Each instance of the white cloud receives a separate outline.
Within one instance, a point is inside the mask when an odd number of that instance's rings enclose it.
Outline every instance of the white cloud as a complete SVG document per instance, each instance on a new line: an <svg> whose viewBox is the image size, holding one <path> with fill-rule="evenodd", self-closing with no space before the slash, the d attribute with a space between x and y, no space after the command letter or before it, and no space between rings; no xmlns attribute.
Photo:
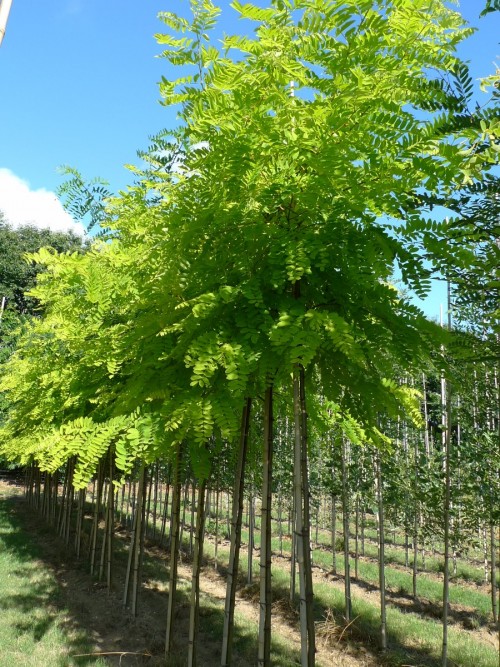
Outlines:
<svg viewBox="0 0 500 667"><path fill-rule="evenodd" d="M0 209L9 223L14 227L30 224L38 228L48 228L54 231L72 231L82 236L85 232L83 225L74 221L72 217L65 211L60 201L54 193L45 189L31 190L29 183L16 176L13 172L5 168L0 168Z"/></svg>

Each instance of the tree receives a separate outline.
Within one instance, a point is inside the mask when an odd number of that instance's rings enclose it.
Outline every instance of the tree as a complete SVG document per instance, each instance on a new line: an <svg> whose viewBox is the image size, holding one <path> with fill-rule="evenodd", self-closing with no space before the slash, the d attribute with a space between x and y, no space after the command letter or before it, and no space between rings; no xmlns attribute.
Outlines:
<svg viewBox="0 0 500 667"><path fill-rule="evenodd" d="M49 247L58 252L84 252L87 243L79 236L73 232L55 232L48 229L39 229L30 225L25 225L15 228L6 221L2 214L0 221L0 295L6 297L9 308L15 310L20 314L34 315L37 311L37 300L27 294L35 285L37 277L43 266L27 258L28 254L37 252L43 247Z"/></svg>
<svg viewBox="0 0 500 667"><path fill-rule="evenodd" d="M219 10L208 0L192 0L193 21L170 13L161 14L167 26L179 35L159 35L169 63L183 67L180 79L160 84L167 105L181 103L180 117L184 124L174 135L158 171L146 171L140 182L107 206L109 242L96 245L84 256L39 252L35 258L47 268L33 293L45 308L45 320L34 323L8 367L9 376L0 385L16 405L3 431L4 449L13 457L35 457L42 469L53 471L75 456L74 484L83 487L112 447L121 472L162 457L177 464L189 460L199 482L207 478L216 440L234 442L247 431L240 421L244 404L266 396L265 460L270 462L273 443L271 397L280 394L294 420L296 508L302 583L302 665L315 664L308 506L309 414L314 402L330 406L323 434L343 448L343 500L347 503L350 446L388 444L378 427L380 413L395 419L419 410L416 393L396 380L401 373L418 373L448 337L388 284L395 262L400 264L405 284L423 295L429 287L429 272L419 251L431 247L435 266L453 255L441 247L443 225L427 221L429 199L443 198L492 167L490 152L472 153L462 150L474 130L455 119L460 94L447 84L447 75L461 66L455 55L456 44L471 32L459 16L437 0L340 2L273 0L268 8L233 3L234 9L257 26L252 37L229 36L220 52L209 38ZM263 612L259 664L269 664L269 614ZM167 652L173 632L176 546L172 553ZM261 586L263 611L270 609L268 557ZM271 516L271 465L263 476L265 509ZM194 649L197 613L194 607L191 641ZM234 508L234 531L238 531L240 509ZM265 525L261 544L270 537ZM461 264L470 256L456 253Z"/></svg>

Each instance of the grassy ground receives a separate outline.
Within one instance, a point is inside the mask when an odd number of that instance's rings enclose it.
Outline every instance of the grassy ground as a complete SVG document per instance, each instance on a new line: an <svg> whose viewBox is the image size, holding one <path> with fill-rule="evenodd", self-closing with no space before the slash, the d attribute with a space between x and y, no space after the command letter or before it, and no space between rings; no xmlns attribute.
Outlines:
<svg viewBox="0 0 500 667"><path fill-rule="evenodd" d="M389 607L387 612L389 645L389 649L384 656L380 656L380 665L440 665L440 657L442 634L440 619L424 618L408 609L404 613L395 607ZM471 634L461 628L449 627L449 656L451 663L463 667L498 667L498 653L494 648L476 640ZM356 621L350 634L346 632L346 639L350 636L353 646L361 644L369 648L373 655L377 655L377 639L379 624L379 613L378 606L363 599L357 599L354 592L353 597L353 611ZM333 618L341 627L344 601L341 588L333 586L330 582L320 583L316 582L314 586L317 620L323 619L329 611L333 612ZM276 563L273 569L273 588L280 594L286 597L288 590L289 572L286 566L281 567ZM219 559L222 564L226 564L228 559L228 549L219 547ZM206 544L207 555L213 555L213 544ZM246 568L246 554L242 552L241 567ZM254 574L258 576L258 561L254 559Z"/></svg>
<svg viewBox="0 0 500 667"><path fill-rule="evenodd" d="M0 667L66 667L70 665L105 665L101 660L71 659L72 655L88 652L88 646L84 632L76 626L62 603L61 591L50 569L40 560L37 548L28 535L21 530L16 514L16 500L5 496L0 489Z"/></svg>
<svg viewBox="0 0 500 667"><path fill-rule="evenodd" d="M107 631L97 643L103 649L149 650L156 657L146 664L160 664L163 649L167 576L164 553L154 549L147 556L144 566L145 585L139 604L139 619L133 619L121 608L122 572L126 558L128 540L124 532L116 542L116 589L110 598L98 583L91 584L85 562L75 564L81 571L72 581L69 572L75 568L74 562L59 569L57 538L35 518L36 530L26 526L24 533L18 520L19 508L15 501L0 496L0 667L22 666L49 667L110 664L109 658L102 662L87 658L71 659L76 654L89 652L83 627L94 640L108 612ZM389 650L382 656L377 647L379 620L376 586L370 584L372 562L359 563L363 587L353 591L354 623L344 632L342 578L329 576L326 571L331 569L331 555L325 549L317 549L314 556L317 566L325 556L325 573L315 567L315 611L318 629L323 628L329 635L326 660L318 660L318 665L342 664L393 667L408 665L432 667L440 664L441 625L439 618L417 610L409 600L403 605L405 582L398 576L407 577L407 573L387 567L389 582L395 589L388 611ZM296 641L292 641L290 629L298 624L295 612L287 605L289 565L286 560L275 557L273 565L273 583L274 595L272 665L278 667L290 667L300 664ZM202 631L200 665L208 667L218 664L223 616L224 579L214 575L213 563L208 562L203 575L200 617ZM450 632L450 665L464 667L498 667L498 652L481 636L463 629L462 619L452 613ZM255 585L245 592L236 613L235 644L236 665L251 667L255 664L258 607ZM177 636L178 655L168 664L181 666L185 664L186 637L182 626L187 625L190 571L188 558L179 579L180 604L178 610L179 632ZM427 578L422 572L419 578L419 592L430 600L440 587L438 580L429 580L431 588L426 590ZM486 614L481 613L482 599L464 600L475 608L478 623L485 633ZM220 571L224 571L228 555L227 543L219 546ZM207 535L206 552L210 561L214 554L213 538ZM47 544L52 544L52 561L40 553L38 545L46 551ZM90 601L90 613L78 615L75 610ZM241 570L246 570L246 548L242 549ZM254 553L255 581L258 576L258 554ZM341 649L342 662L330 662L337 653ZM109 613L110 606L118 610L118 614ZM189 537L187 530L184 534L185 545ZM276 539L272 547L278 551Z"/></svg>

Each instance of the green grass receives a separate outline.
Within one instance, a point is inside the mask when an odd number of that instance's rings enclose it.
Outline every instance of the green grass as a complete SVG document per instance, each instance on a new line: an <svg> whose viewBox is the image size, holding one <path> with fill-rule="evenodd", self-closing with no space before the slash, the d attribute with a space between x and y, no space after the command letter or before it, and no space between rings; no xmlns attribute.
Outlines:
<svg viewBox="0 0 500 667"><path fill-rule="evenodd" d="M474 565L469 562L462 559L457 559L457 571L456 575L451 573L451 577L458 581L468 582L480 585L484 584L484 568ZM385 563L397 565L401 567L405 567L405 557L404 546L401 539L396 547L392 541L392 530L386 537L385 552ZM425 559L425 569L420 548L418 552L417 565L419 570L435 574L442 573L444 566L444 560L443 556L439 556L426 554ZM365 555L372 558L377 558L376 531L365 530ZM329 549L331 542L330 535L325 532L320 531L318 543ZM413 553L410 547L409 556L409 564L411 568L413 558ZM497 573L497 582L500 583L500 573ZM354 545L354 537L351 544Z"/></svg>
<svg viewBox="0 0 500 667"><path fill-rule="evenodd" d="M440 620L422 618L416 613L403 613L396 608L388 606L387 613L389 648L381 663L393 666L408 664L436 665L440 664L442 633ZM467 632L450 626L449 631L449 659L462 667L498 667L498 654L494 648L476 640ZM379 606L353 596L353 614L356 619L353 630L353 640L369 647L375 655L379 628ZM316 620L322 620L329 609L333 611L339 624L342 623L344 602L342 590L327 583L316 583L314 588ZM273 566L273 587L279 595L287 596L289 582L289 567ZM219 545L218 556L221 565L226 566L228 562L228 549ZM242 571L246 573L247 561L247 549L241 549L240 564ZM209 558L213 557L214 549L213 542L206 540L205 545L205 553ZM258 576L259 566L258 559L254 555L253 568L255 580Z"/></svg>
<svg viewBox="0 0 500 667"><path fill-rule="evenodd" d="M450 583L450 602L473 608L478 614L480 622L487 622L491 614L491 600L489 595L456 584ZM412 594L412 575L410 571L403 571L386 565L386 586L408 596ZM432 602L440 604L442 599L442 582L431 579L421 572L417 578L417 595L422 598L426 598ZM360 559L358 564L359 576L361 580L377 587L379 579L377 563ZM331 570L332 564L332 553L323 549L313 549L313 562L326 570ZM337 573L344 574L343 553L337 553ZM283 551L284 555L290 555L291 545L291 540L283 540ZM272 538L272 548L275 553L279 551L279 538ZM242 541L248 540L248 531L242 530ZM354 576L354 559L350 559L351 571L351 576ZM260 537L257 531L255 537L256 545L259 544Z"/></svg>
<svg viewBox="0 0 500 667"><path fill-rule="evenodd" d="M16 517L14 500L0 496L0 667L67 667L71 665L89 665L100 666L105 664L102 660L72 659L72 655L89 652L85 635L72 621L67 610L61 605L61 595L53 573L39 559L39 554L31 542L30 536L24 533Z"/></svg>

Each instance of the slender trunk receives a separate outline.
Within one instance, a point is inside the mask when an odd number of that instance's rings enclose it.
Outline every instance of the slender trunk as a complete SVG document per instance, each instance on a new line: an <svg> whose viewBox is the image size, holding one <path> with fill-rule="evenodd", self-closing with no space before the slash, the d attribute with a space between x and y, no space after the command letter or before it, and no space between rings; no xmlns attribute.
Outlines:
<svg viewBox="0 0 500 667"><path fill-rule="evenodd" d="M195 484L193 478L192 482L191 497L191 512L190 527L189 550L190 555L193 556L193 541L195 528L194 524L195 520Z"/></svg>
<svg viewBox="0 0 500 667"><path fill-rule="evenodd" d="M132 480L130 476L129 478L127 488L127 500L125 512L125 516L124 523L125 527L130 527L130 521L129 519L132 500Z"/></svg>
<svg viewBox="0 0 500 667"><path fill-rule="evenodd" d="M359 497L360 496L356 495L355 506L355 577L358 582L359 579L359 535L358 537L359 531Z"/></svg>
<svg viewBox="0 0 500 667"><path fill-rule="evenodd" d="M181 487L180 477L181 471L181 445L178 443L177 448L174 473L173 488L170 537L170 560L169 583L169 593L167 609L167 621L165 650L167 662L171 653L174 625L174 618L179 550L180 528L180 509Z"/></svg>
<svg viewBox="0 0 500 667"><path fill-rule="evenodd" d="M109 485L105 480L103 490L104 520L104 525L101 543L101 549L99 565L99 571L98 578L100 582L103 577L106 553L109 522L109 505L108 501L109 491Z"/></svg>
<svg viewBox="0 0 500 667"><path fill-rule="evenodd" d="M253 487L253 481L250 485L249 500L249 522L248 529L249 533L248 548L247 571L247 582L249 586L253 581L253 559L254 541L255 533L254 535L255 523L255 503Z"/></svg>
<svg viewBox="0 0 500 667"><path fill-rule="evenodd" d="M296 505L295 482L294 483L294 489L292 501L292 514L291 512L293 523L291 547L290 580L290 601L293 603L295 599L296 591L296 578L297 546L297 542L295 526L296 516Z"/></svg>
<svg viewBox="0 0 500 667"><path fill-rule="evenodd" d="M144 514L144 533L146 538L148 537L150 528L149 527L149 520L151 513L151 504L152 488L154 479L153 475L149 475L149 483L147 487L147 500L144 505L145 509Z"/></svg>
<svg viewBox="0 0 500 667"><path fill-rule="evenodd" d="M279 552L280 556L283 556L283 542L282 509L282 505L281 484L278 490L278 532L279 548Z"/></svg>
<svg viewBox="0 0 500 667"><path fill-rule="evenodd" d="M215 535L214 558L214 568L217 572L218 566L218 553L219 531L219 506L220 494L219 481L217 481L216 490L216 502L215 525Z"/></svg>
<svg viewBox="0 0 500 667"><path fill-rule="evenodd" d="M443 374L441 384L442 390L443 428L443 446L444 450L443 462L445 483L443 515L444 521L444 564L443 587L443 622L442 653L441 657L442 667L447 667L448 661L447 655L448 651L448 622L449 600L449 570L450 548L450 520L451 498L451 394L449 385L447 388L445 379ZM448 329L451 330L451 311L450 284L448 280Z"/></svg>
<svg viewBox="0 0 500 667"><path fill-rule="evenodd" d="M486 523L484 523L481 530L482 534L483 554L483 562L484 582L486 585L489 581L490 571L488 558L488 539L487 528Z"/></svg>
<svg viewBox="0 0 500 667"><path fill-rule="evenodd" d="M90 565L90 572L92 576L94 574L96 557L97 543L99 520L101 510L103 486L104 482L104 465L102 461L98 468L98 475L97 490L95 502L94 516L92 529L91 542Z"/></svg>
<svg viewBox="0 0 500 667"><path fill-rule="evenodd" d="M159 479L159 465L157 461L155 467L154 482L153 503L153 507L152 522L153 520L152 536L153 542L156 538L157 522L157 513L158 501Z"/></svg>
<svg viewBox="0 0 500 667"><path fill-rule="evenodd" d="M240 442L233 497L231 537L224 615L223 640L222 644L221 663L222 667L227 667L231 664L234 624L234 612L238 570L244 497L244 485L247 456L251 406L251 398L247 398L243 409L240 434ZM217 500L216 517L219 510Z"/></svg>
<svg viewBox="0 0 500 667"><path fill-rule="evenodd" d="M78 493L77 510L76 524L75 535L75 550L77 558L80 558L81 540L83 528L83 519L84 507L85 501L86 489L80 489Z"/></svg>
<svg viewBox="0 0 500 667"><path fill-rule="evenodd" d="M111 590L112 584L113 556L113 545L115 514L113 486L113 478L114 470L113 457L110 453L110 466L109 471L110 479L108 503L107 539L107 565L106 563L107 584L108 594Z"/></svg>
<svg viewBox="0 0 500 667"><path fill-rule="evenodd" d="M272 489L273 439L273 389L271 385L266 390L264 404L264 436L263 459L263 479L261 513L260 569L260 609L258 655L258 667L270 667L271 629L271 607L272 599L271 576L271 511Z"/></svg>
<svg viewBox="0 0 500 667"><path fill-rule="evenodd" d="M186 511L188 492L188 482L187 478L184 485L183 494L182 492L183 502L182 519L180 523L180 529L179 548L180 556L182 559L182 552L183 538L184 530L186 522Z"/></svg>
<svg viewBox="0 0 500 667"><path fill-rule="evenodd" d="M134 560L136 546L137 524L137 515L135 512L133 516L133 521L130 538L130 542L125 576L124 593L122 603L125 608L128 604L130 593L132 577L132 567ZM138 476L143 477L142 465Z"/></svg>
<svg viewBox="0 0 500 667"><path fill-rule="evenodd" d="M499 621L498 610L497 583L496 585L496 557L495 532L495 528L492 523L490 526L490 546L491 550L490 554L491 556L490 560L491 574L491 596L492 608L493 622L496 623Z"/></svg>
<svg viewBox="0 0 500 667"><path fill-rule="evenodd" d="M160 538L159 542L161 548L165 539L167 519L168 513L169 500L170 488L170 470L167 477L166 487L163 500L162 519L160 533Z"/></svg>
<svg viewBox="0 0 500 667"><path fill-rule="evenodd" d="M448 663L447 657L448 643L448 621L449 599L449 570L450 550L449 527L451 485L450 462L450 436L448 428L446 437L447 443L444 460L445 462L445 485L444 508L444 563L443 586L443 614L442 623L443 627L442 648L442 667L446 667Z"/></svg>
<svg viewBox="0 0 500 667"><path fill-rule="evenodd" d="M314 667L316 650L315 645L315 628L313 610L313 605L314 599L313 592L312 569L312 562L310 542L310 500L309 481L308 458L308 441L307 418L305 387L305 374L303 366L300 366L299 378L300 382L301 431L301 469L302 485L303 507L303 534L304 552L306 608L308 644L307 651L307 663L308 667Z"/></svg>
<svg viewBox="0 0 500 667"><path fill-rule="evenodd" d="M365 535L366 519L366 515L364 505L363 505L361 513L361 554L364 558L365 554Z"/></svg>
<svg viewBox="0 0 500 667"><path fill-rule="evenodd" d="M337 573L336 545L336 534L337 514L336 507L337 499L335 495L331 495L331 538L332 560L332 572L335 576Z"/></svg>
<svg viewBox="0 0 500 667"><path fill-rule="evenodd" d="M420 508L419 497L419 449L418 444L419 440L415 436L414 455L414 514L413 537L413 542L412 546L413 550L412 581L412 591L413 599L416 600L417 596L417 585L418 563L418 533Z"/></svg>
<svg viewBox="0 0 500 667"><path fill-rule="evenodd" d="M379 578L380 600L381 627L380 630L380 648L384 651L387 647L386 625L385 572L384 534L384 513L381 466L380 455L377 451L376 458L377 501L378 506L379 526L379 546L378 550L379 562Z"/></svg>
<svg viewBox="0 0 500 667"><path fill-rule="evenodd" d="M140 585L142 564L142 560L144 544L146 502L147 484L147 467L143 466L141 472L137 494L136 513L137 517L136 526L135 549L134 557L131 606L131 612L134 617L137 615L137 609L138 593Z"/></svg>
<svg viewBox="0 0 500 667"><path fill-rule="evenodd" d="M352 617L352 605L351 598L350 575L349 548L349 515L348 492L347 466L346 463L348 446L345 438L343 436L342 441L341 470L342 474L342 502L343 524L344 552L344 572L345 612L345 619L348 623Z"/></svg>
<svg viewBox="0 0 500 667"><path fill-rule="evenodd" d="M191 598L188 643L188 667L195 667L197 663L196 656L196 644L198 635L199 623L199 584L203 550L203 538L205 515L205 503L206 479L201 481L198 496L198 504L196 514L196 523L192 573Z"/></svg>

